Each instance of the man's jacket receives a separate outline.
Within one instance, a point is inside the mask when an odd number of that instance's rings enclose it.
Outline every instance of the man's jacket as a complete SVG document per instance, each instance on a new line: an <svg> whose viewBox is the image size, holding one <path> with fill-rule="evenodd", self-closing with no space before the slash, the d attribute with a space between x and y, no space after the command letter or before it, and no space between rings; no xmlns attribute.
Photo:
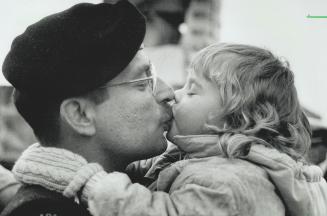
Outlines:
<svg viewBox="0 0 327 216"><path fill-rule="evenodd" d="M69 199L56 192L51 191L39 186L24 185L20 189L3 211L0 216L90 216L88 210L74 201L73 199Z"/></svg>

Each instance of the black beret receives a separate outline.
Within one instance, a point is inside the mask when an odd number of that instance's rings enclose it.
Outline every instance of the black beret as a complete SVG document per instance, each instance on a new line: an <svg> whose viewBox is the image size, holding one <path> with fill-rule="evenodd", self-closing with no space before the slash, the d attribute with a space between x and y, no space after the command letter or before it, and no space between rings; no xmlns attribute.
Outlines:
<svg viewBox="0 0 327 216"><path fill-rule="evenodd" d="M124 0L116 4L109 4L105 3L97 4L84 3L78 4L64 11L45 17L36 23L29 26L24 33L17 37L13 42L10 51L6 57L2 68L4 76L16 89L21 94L27 95L36 98L66 98L83 94L99 87L112 79L120 73L129 63L138 51L143 41L145 33L145 18L132 4Z"/></svg>

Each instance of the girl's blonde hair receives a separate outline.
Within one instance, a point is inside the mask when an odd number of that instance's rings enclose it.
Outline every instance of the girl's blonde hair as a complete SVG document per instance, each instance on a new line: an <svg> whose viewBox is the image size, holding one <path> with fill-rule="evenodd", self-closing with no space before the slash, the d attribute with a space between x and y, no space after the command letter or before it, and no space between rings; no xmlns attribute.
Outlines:
<svg viewBox="0 0 327 216"><path fill-rule="evenodd" d="M237 44L214 44L200 51L193 60L191 67L196 73L202 73L204 77L216 83L218 87L218 93L221 100L221 109L216 116L211 116L209 122L206 126L209 130L219 134L219 146L226 157L240 157L246 155L252 144L257 143L278 149L278 150L287 154L296 160L304 160L304 155L310 146L311 140L310 141L311 132L309 123L300 106L294 84L294 76L289 67L288 62L282 61L274 56L270 51L253 46Z"/></svg>

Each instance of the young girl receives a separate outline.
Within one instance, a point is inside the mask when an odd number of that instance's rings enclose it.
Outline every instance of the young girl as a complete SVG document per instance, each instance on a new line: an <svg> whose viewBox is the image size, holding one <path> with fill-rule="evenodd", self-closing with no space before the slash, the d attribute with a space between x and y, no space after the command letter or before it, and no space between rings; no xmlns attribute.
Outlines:
<svg viewBox="0 0 327 216"><path fill-rule="evenodd" d="M293 74L287 64L278 59L269 51L251 46L235 44L214 44L199 52L192 63L187 82L183 89L176 91L176 102L173 106L174 119L168 137L179 149L178 155L174 148L157 160L145 176L155 179L151 186L154 192L139 184L133 184L126 174L116 172L105 175L96 173L83 187L82 196L83 200L88 202L90 212L94 215L249 215L267 215L276 216L283 215L306 216L327 215L327 185L320 168L306 164L304 155L310 146L310 129L306 118L301 109L296 93ZM177 159L176 155L183 158L173 163L165 163L172 158Z"/></svg>
<svg viewBox="0 0 327 216"><path fill-rule="evenodd" d="M147 176L155 175L156 179L153 185L158 192L152 192L138 184L132 184L126 175L119 173L109 174L96 188L89 199L90 208L94 215L254 215L311 215L327 215L327 186L319 167L306 165L304 155L310 146L310 130L308 122L300 106L294 84L294 77L287 63L282 62L269 51L252 46L233 44L217 44L208 47L198 53L192 63L187 82L183 89L176 91L176 102L173 106L174 121L167 137L185 154L183 159L164 168L159 161L150 170ZM158 167L162 169L157 177Z"/></svg>

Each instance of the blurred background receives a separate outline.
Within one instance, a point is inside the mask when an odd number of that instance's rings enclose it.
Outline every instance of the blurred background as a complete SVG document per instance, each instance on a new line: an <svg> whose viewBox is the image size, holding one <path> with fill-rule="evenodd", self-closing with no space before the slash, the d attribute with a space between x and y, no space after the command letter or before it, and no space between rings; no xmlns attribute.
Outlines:
<svg viewBox="0 0 327 216"><path fill-rule="evenodd" d="M145 38L146 52L154 63L159 75L176 89L180 88L183 84L187 74L186 69L195 52L208 45L215 42L233 42L251 44L270 49L274 53L288 60L295 75L295 80L300 100L308 115L313 128L313 147L309 154L309 158L311 162L327 167L325 160L327 149L327 100L325 96L327 92L327 51L327 18L310 18L310 16L327 16L327 0L276 0L272 1L252 0L130 0L147 16L147 33ZM33 23L45 16L65 9L77 3L84 2L99 3L104 1L57 0L31 0L27 1L15 0L0 1L0 61L1 65L10 48L11 43L14 38L25 30L28 25ZM32 131L24 121L17 113L11 102L12 87L3 77L1 72L0 77L0 161L3 166L10 168L23 149L35 141ZM109 4L114 0L103 0Z"/></svg>

